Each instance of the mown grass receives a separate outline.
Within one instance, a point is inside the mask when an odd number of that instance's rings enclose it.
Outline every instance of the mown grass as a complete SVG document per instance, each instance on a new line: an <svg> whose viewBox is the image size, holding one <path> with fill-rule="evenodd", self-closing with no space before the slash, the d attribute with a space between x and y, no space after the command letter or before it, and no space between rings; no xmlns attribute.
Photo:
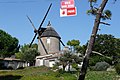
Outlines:
<svg viewBox="0 0 120 80"><path fill-rule="evenodd" d="M0 80L76 80L76 78L73 74L67 73L61 74L58 72L54 72L51 70L49 69L51 68L43 67L30 67L26 68L22 70L18 70L4 71L0 71Z"/></svg>
<svg viewBox="0 0 120 80"><path fill-rule="evenodd" d="M89 71L86 76L86 79L84 80L120 80L120 76L118 76L116 72L110 71Z"/></svg>
<svg viewBox="0 0 120 80"><path fill-rule="evenodd" d="M76 79L75 74L68 73L64 73L54 72L51 70L49 69L51 68L43 67L29 67L24 69L18 70L4 71L0 71L0 80L77 80L77 77ZM86 74L86 79L84 80L119 80L120 78L120 77L117 77L117 74L115 72L99 71L88 71L87 76Z"/></svg>

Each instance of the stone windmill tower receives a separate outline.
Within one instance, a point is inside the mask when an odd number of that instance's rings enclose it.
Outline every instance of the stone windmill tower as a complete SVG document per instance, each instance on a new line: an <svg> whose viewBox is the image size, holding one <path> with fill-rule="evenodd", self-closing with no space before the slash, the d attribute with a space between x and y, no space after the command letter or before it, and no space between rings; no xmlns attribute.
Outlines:
<svg viewBox="0 0 120 80"><path fill-rule="evenodd" d="M36 56L36 61L35 66L44 66L42 65L49 67L53 67L53 66L57 60L59 56L60 48L60 44L61 42L63 46L65 46L61 40L61 37L59 35L51 25L50 21L49 20L47 27L45 28L41 28L41 31L37 34L39 34L38 37L38 52L40 52L40 55L38 56Z"/></svg>
<svg viewBox="0 0 120 80"><path fill-rule="evenodd" d="M65 46L61 40L61 37L59 35L51 25L50 20L47 26L47 28L43 28L42 25L43 24L45 20L52 5L52 3L51 3L41 23L40 24L39 28L37 30L35 27L33 23L29 17L27 16L28 19L32 25L33 29L34 27L34 32L35 34L29 46L30 48L32 44L36 38L37 36L38 42L38 52L40 52L40 56L36 56L36 61L35 66L41 66L46 65L44 66L52 67L56 60L57 60L59 56L58 52L59 54L60 48L60 41L62 45Z"/></svg>
<svg viewBox="0 0 120 80"><path fill-rule="evenodd" d="M52 5L52 3L51 3L42 21L38 29L36 29L33 23L29 17L27 16L28 19L32 25L33 29L34 27L34 32L35 34L29 46L30 48L32 44L37 36L38 36L38 51L39 51L41 55L45 55L53 53L56 53L60 51L60 41L64 47L65 46L61 40L61 38L58 34L54 29L54 27L53 29L49 20L49 22L47 26L47 28L43 28L42 25L45 20L50 9Z"/></svg>
<svg viewBox="0 0 120 80"><path fill-rule="evenodd" d="M40 55L52 54L56 53L60 51L60 41L61 37L59 35L51 25L50 21L49 20L46 30L41 34L40 38L42 39L38 39L38 50L40 53ZM40 40L41 40L41 41L40 42Z"/></svg>

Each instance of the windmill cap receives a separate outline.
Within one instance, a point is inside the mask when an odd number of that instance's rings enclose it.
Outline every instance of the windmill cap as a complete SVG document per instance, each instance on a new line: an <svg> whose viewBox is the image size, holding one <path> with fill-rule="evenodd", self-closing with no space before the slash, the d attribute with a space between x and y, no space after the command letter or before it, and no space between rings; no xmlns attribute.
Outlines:
<svg viewBox="0 0 120 80"><path fill-rule="evenodd" d="M55 37L61 39L61 38L58 33L57 33L53 27L51 27L51 25L50 20L49 22L46 29L42 34L41 37Z"/></svg>

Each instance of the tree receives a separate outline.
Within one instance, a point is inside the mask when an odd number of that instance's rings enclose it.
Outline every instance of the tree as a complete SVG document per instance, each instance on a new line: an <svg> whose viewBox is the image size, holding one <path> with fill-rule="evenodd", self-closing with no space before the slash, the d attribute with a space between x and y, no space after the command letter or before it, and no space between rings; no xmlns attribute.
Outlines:
<svg viewBox="0 0 120 80"><path fill-rule="evenodd" d="M80 45L75 47L76 54L77 53L81 53L83 56L85 53L85 51L87 47L87 44L81 46Z"/></svg>
<svg viewBox="0 0 120 80"><path fill-rule="evenodd" d="M96 1L98 0L89 0L91 9L90 14L95 15L96 19L95 19L93 28L92 33L90 37L90 38L87 48L83 62L83 64L80 72L79 79L80 80L84 80L85 78L85 74L86 76L87 69L89 62L90 54L92 53L93 47L95 40L97 32L99 28L99 24L102 23L103 24L110 25L108 23L102 22L101 21L102 18L109 19L110 19L111 15L110 17L111 14L107 15L109 14L104 13L104 9L108 1L109 0L102 0L102 2L98 8L94 7L93 4L94 3L98 2Z"/></svg>
<svg viewBox="0 0 120 80"><path fill-rule="evenodd" d="M10 56L15 54L15 53L19 51L19 45L18 44L19 42L17 38L13 37L9 34L2 30L0 30L0 56L3 57L10 57Z"/></svg>
<svg viewBox="0 0 120 80"><path fill-rule="evenodd" d="M109 57L114 56L115 56L119 54L120 50L120 44L119 46L120 40L119 38L115 38L114 36L105 34L99 34L101 35L97 35L96 38L95 43L93 49L93 51L97 51L97 52L101 53L106 56L111 56Z"/></svg>
<svg viewBox="0 0 120 80"><path fill-rule="evenodd" d="M26 44L20 48L20 52L16 53L16 58L18 58L22 60L26 61L30 63L30 65L33 65L34 63L35 57L40 54L38 53L37 48L37 44L33 44L30 49L28 44L27 46Z"/></svg>
<svg viewBox="0 0 120 80"><path fill-rule="evenodd" d="M63 69L64 72L65 70L65 68L68 64L67 60L68 62L66 55L70 53L67 53L69 52L65 53L58 59L59 61L57 64L59 65L57 66L62 65Z"/></svg>
<svg viewBox="0 0 120 80"><path fill-rule="evenodd" d="M70 42L70 39L67 43L67 45L70 46L71 50L71 51L75 52L75 47L79 46L80 42L79 40L73 40L75 39L71 40Z"/></svg>
<svg viewBox="0 0 120 80"><path fill-rule="evenodd" d="M97 54L91 54L90 63L90 64L95 65L96 62L105 61L109 63L110 64L112 64L112 60L113 61L115 60L111 59L115 56L120 56L120 44L119 46L120 42L120 39L118 38L113 37L115 36L104 34L100 34L96 36L96 39L93 47L93 51L95 51L100 53L105 56L101 56ZM109 59L110 58L105 58L107 57L106 56L111 58Z"/></svg>
<svg viewBox="0 0 120 80"><path fill-rule="evenodd" d="M70 52L64 52L64 53L59 59L59 60L58 64L63 66L63 71L65 71L65 68L68 64L68 71L70 71L70 66L73 64L80 64L81 60L82 62L82 58L81 58L77 55L76 55Z"/></svg>

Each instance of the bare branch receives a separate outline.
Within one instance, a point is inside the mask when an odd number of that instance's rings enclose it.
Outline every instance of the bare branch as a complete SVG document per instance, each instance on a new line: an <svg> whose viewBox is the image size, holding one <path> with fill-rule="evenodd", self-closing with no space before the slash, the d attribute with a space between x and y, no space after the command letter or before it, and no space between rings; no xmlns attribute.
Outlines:
<svg viewBox="0 0 120 80"><path fill-rule="evenodd" d="M104 24L110 26L110 24L109 23L101 22L100 23L100 24Z"/></svg>
<svg viewBox="0 0 120 80"><path fill-rule="evenodd" d="M94 53L107 58L109 59L113 59L112 58L104 55L98 52L94 51L91 52Z"/></svg>
<svg viewBox="0 0 120 80"><path fill-rule="evenodd" d="M91 10L93 10L93 6L91 1L90 4Z"/></svg>

